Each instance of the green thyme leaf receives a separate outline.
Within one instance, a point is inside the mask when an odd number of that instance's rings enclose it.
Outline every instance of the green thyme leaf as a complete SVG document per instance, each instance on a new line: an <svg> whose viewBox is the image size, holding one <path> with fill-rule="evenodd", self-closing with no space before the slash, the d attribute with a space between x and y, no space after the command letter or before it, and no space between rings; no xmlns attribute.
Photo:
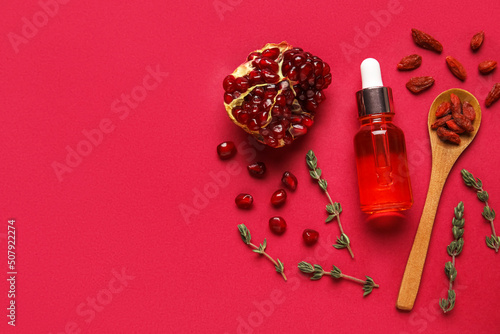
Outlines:
<svg viewBox="0 0 500 334"><path fill-rule="evenodd" d="M333 269L331 272L331 276L335 278L340 278L342 277L342 273L340 269L334 265L333 266L332 265Z"/></svg>
<svg viewBox="0 0 500 334"><path fill-rule="evenodd" d="M342 212L342 208L340 204L341 203L335 202L333 205L336 212L339 214Z"/></svg>
<svg viewBox="0 0 500 334"><path fill-rule="evenodd" d="M477 196L479 200L486 203L488 201L489 197L488 193L487 192L483 190L484 191L479 191L477 192Z"/></svg>
<svg viewBox="0 0 500 334"><path fill-rule="evenodd" d="M314 170L310 171L309 172L310 175L313 179L318 180L319 178L316 174Z"/></svg>
<svg viewBox="0 0 500 334"><path fill-rule="evenodd" d="M278 273L283 273L284 271L284 266L282 262L278 259L277 260L278 265L275 265L275 268Z"/></svg>
<svg viewBox="0 0 500 334"><path fill-rule="evenodd" d="M298 264L298 266L299 270L305 273L310 273L314 272L314 268L311 264L304 261L303 261Z"/></svg>
<svg viewBox="0 0 500 334"><path fill-rule="evenodd" d="M327 181L324 179L320 179L318 182L319 185L323 191L326 191L327 189Z"/></svg>
<svg viewBox="0 0 500 334"><path fill-rule="evenodd" d="M327 223L332 221L336 216L337 215L329 215L325 221Z"/></svg>
<svg viewBox="0 0 500 334"><path fill-rule="evenodd" d="M323 269L320 265L314 264L314 272L317 272L315 273L321 272L322 274L323 270Z"/></svg>
<svg viewBox="0 0 500 334"><path fill-rule="evenodd" d="M251 241L251 236L249 231L245 225L243 224L239 224L238 227L240 234L242 239L245 244L249 244Z"/></svg>
<svg viewBox="0 0 500 334"><path fill-rule="evenodd" d="M317 272L309 279L314 280L320 280L318 279L322 278L323 274L321 271L321 273Z"/></svg>
<svg viewBox="0 0 500 334"><path fill-rule="evenodd" d="M317 174L318 178L321 177L322 172L321 169L317 168L316 167L315 173Z"/></svg>

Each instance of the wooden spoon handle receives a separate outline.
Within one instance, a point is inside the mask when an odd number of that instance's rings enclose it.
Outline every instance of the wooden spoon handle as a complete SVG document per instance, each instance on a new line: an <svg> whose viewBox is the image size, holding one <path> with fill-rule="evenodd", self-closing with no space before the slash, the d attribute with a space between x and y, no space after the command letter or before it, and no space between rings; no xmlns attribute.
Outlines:
<svg viewBox="0 0 500 334"><path fill-rule="evenodd" d="M410 311L413 307L419 287L429 244L436 213L443 187L446 180L447 171L443 178L442 172L438 172L433 168L426 200L421 218L403 277L396 305L398 309Z"/></svg>

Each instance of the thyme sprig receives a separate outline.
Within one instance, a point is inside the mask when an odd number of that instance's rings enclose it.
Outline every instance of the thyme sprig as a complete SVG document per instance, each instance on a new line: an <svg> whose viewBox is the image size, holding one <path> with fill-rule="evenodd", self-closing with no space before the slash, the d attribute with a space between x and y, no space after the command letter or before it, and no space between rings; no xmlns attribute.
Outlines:
<svg viewBox="0 0 500 334"><path fill-rule="evenodd" d="M255 252L268 258L275 266L276 272L280 273L285 281L288 281L284 272L284 265L278 258L276 262L270 255L265 252L267 246L267 242L265 238L263 243L258 246L254 245L251 241L251 235L247 227L243 224L239 224L238 229L240 233L242 241L246 244L253 248L253 252Z"/></svg>
<svg viewBox="0 0 500 334"><path fill-rule="evenodd" d="M495 212L488 204L489 195L483 188L482 181L478 178L476 179L471 173L464 169L462 169L461 174L464 181L467 186L476 189L478 199L485 204L482 215L490 224L492 232L491 237L486 236L485 240L488 247L495 250L495 252L498 252L500 248L500 237L496 233L494 223L495 216Z"/></svg>
<svg viewBox="0 0 500 334"><path fill-rule="evenodd" d="M328 184L326 180L321 178L322 173L321 169L317 167L317 159L313 151L309 149L309 151L306 155L306 162L309 169L310 176L317 181L319 186L325 193L330 203L326 205L326 209L328 216L325 222L328 223L335 219L336 219L341 233L341 237L337 237L336 242L333 246L337 249L347 248L352 258L354 258L354 256L350 246L350 240L344 232L340 219L340 214L342 210L340 203L333 201L327 189Z"/></svg>
<svg viewBox="0 0 500 334"><path fill-rule="evenodd" d="M303 261L298 264L299 270L305 273L313 273L310 279L313 280L318 280L324 275L328 275L332 277L332 279L337 279L344 278L355 282L363 285L363 296L367 296L372 292L373 288L379 288L379 285L375 283L373 279L369 276L365 276L366 280L359 279L342 273L340 269L334 265L332 271L324 271L322 267L317 264L313 264Z"/></svg>
<svg viewBox="0 0 500 334"><path fill-rule="evenodd" d="M455 217L452 220L452 231L454 239L447 247L448 255L452 257L452 261L448 261L445 265L445 273L449 280L448 299L440 299L439 304L444 313L451 311L455 307L456 294L453 288L453 283L457 276L457 271L455 265L455 259L462 251L464 243L463 237L464 217L463 219L464 211L464 206L463 202L459 202L457 206L454 210Z"/></svg>

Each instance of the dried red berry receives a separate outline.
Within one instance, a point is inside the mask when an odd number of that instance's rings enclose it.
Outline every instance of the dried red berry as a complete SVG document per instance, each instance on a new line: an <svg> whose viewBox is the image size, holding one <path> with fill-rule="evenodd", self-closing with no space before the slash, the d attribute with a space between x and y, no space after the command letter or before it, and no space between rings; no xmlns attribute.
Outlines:
<svg viewBox="0 0 500 334"><path fill-rule="evenodd" d="M476 115L474 108L468 101L464 101L466 102L463 102L462 109L463 115L472 121L475 119Z"/></svg>
<svg viewBox="0 0 500 334"><path fill-rule="evenodd" d="M263 177L266 172L266 167L264 163L262 162L257 162L247 166L247 170L249 171L250 175L255 177L259 178Z"/></svg>
<svg viewBox="0 0 500 334"><path fill-rule="evenodd" d="M440 42L431 36L417 29L412 29L412 37L415 43L422 48L437 52L437 53L441 53L443 49L443 47Z"/></svg>
<svg viewBox="0 0 500 334"><path fill-rule="evenodd" d="M478 69L481 74L487 74L491 72L496 68L497 64L497 62L492 60L482 61L478 66Z"/></svg>
<svg viewBox="0 0 500 334"><path fill-rule="evenodd" d="M451 109L451 105L450 102L444 101L446 102L441 103L438 108L436 112L436 117L438 118L446 115L450 113Z"/></svg>
<svg viewBox="0 0 500 334"><path fill-rule="evenodd" d="M420 55L416 54L412 54L401 59L397 66L397 69L403 71L412 70L417 68L421 65L422 61L422 57Z"/></svg>
<svg viewBox="0 0 500 334"><path fill-rule="evenodd" d="M271 199L271 204L276 207L282 206L285 202L287 197L286 191L284 189L280 189L276 191L275 191L272 196Z"/></svg>
<svg viewBox="0 0 500 334"><path fill-rule="evenodd" d="M467 132L469 132L469 133L474 131L474 128L472 124L470 119L461 114L456 114L458 115L453 115L453 119L457 125L463 129Z"/></svg>
<svg viewBox="0 0 500 334"><path fill-rule="evenodd" d="M289 189L293 191L297 188L298 182L297 177L296 179L295 175L288 171L285 171L283 175L281 180L285 186Z"/></svg>
<svg viewBox="0 0 500 334"><path fill-rule="evenodd" d="M443 127L439 127L437 130L437 134L439 138L443 141L449 141L456 144L460 144L461 141L459 135L454 132L450 131Z"/></svg>
<svg viewBox="0 0 500 334"><path fill-rule="evenodd" d="M286 42L278 44L269 43L259 50L250 53L246 62L241 65L230 75L223 80L225 108L232 121L247 132L252 134L259 142L275 148L291 144L295 139L306 134L313 123L313 119L317 108L325 98L323 91L331 84L332 78L329 65L320 58L298 48L294 48Z"/></svg>
<svg viewBox="0 0 500 334"><path fill-rule="evenodd" d="M446 116L439 118L431 125L431 129L436 129L444 125L447 121L451 120L452 116L450 115L446 115Z"/></svg>
<svg viewBox="0 0 500 334"><path fill-rule="evenodd" d="M249 194L240 193L235 199L235 202L238 208L243 209L250 209L253 203L253 197Z"/></svg>
<svg viewBox="0 0 500 334"><path fill-rule="evenodd" d="M484 31L481 31L474 35L471 40L471 48L473 51L477 51L480 47L482 44L484 40Z"/></svg>
<svg viewBox="0 0 500 334"><path fill-rule="evenodd" d="M315 244L318 240L319 237L319 233L317 231L310 229L305 229L303 232L302 236L304 241L306 245L310 246Z"/></svg>
<svg viewBox="0 0 500 334"><path fill-rule="evenodd" d="M492 88L490 92L489 92L485 102L486 107L489 107L500 98L500 83L496 83Z"/></svg>
<svg viewBox="0 0 500 334"><path fill-rule="evenodd" d="M454 120L450 120L446 122L446 126L452 131L458 134L465 132L465 130L458 126Z"/></svg>
<svg viewBox="0 0 500 334"><path fill-rule="evenodd" d="M454 58L450 56L446 56L446 60L448 67L452 73L454 75L459 79L463 81L465 81L467 77L467 75L466 71L464 67L459 61Z"/></svg>
<svg viewBox="0 0 500 334"><path fill-rule="evenodd" d="M414 77L409 80L406 84L407 89L411 91L412 93L417 94L429 88L434 84L435 80L430 76L424 76L420 77Z"/></svg>
<svg viewBox="0 0 500 334"><path fill-rule="evenodd" d="M237 151L235 146L233 142L232 141L228 141L222 143L217 146L217 152L220 158L220 159L224 160L229 159L235 155Z"/></svg>
<svg viewBox="0 0 500 334"><path fill-rule="evenodd" d="M462 114L462 104L460 98L455 94L451 93L450 95L451 103L451 111L452 115L455 115Z"/></svg>
<svg viewBox="0 0 500 334"><path fill-rule="evenodd" d="M276 216L275 217L271 217L269 220L269 227L273 233L280 235L283 234L286 230L287 226L286 222L282 217Z"/></svg>

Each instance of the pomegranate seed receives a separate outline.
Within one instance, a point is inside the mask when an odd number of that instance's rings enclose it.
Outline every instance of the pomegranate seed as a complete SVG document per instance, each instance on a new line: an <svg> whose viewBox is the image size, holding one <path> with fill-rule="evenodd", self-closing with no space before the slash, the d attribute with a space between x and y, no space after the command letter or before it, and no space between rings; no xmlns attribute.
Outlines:
<svg viewBox="0 0 500 334"><path fill-rule="evenodd" d="M262 52L262 57L266 57L270 58L274 60L276 60L280 53L279 48L270 48L272 49L268 49Z"/></svg>
<svg viewBox="0 0 500 334"><path fill-rule="evenodd" d="M233 99L233 97L231 93L227 92L224 95L224 102L227 104L231 103Z"/></svg>
<svg viewBox="0 0 500 334"><path fill-rule="evenodd" d="M273 206L277 207L281 206L285 203L287 196L286 192L284 189L280 189L276 191L275 191L272 196L271 198L271 202Z"/></svg>
<svg viewBox="0 0 500 334"><path fill-rule="evenodd" d="M238 77L235 82L236 90L238 90L240 92L245 92L248 90L249 86L249 80L245 77Z"/></svg>
<svg viewBox="0 0 500 334"><path fill-rule="evenodd" d="M253 176L259 178L263 177L266 171L266 167L264 163L262 162L257 162L247 166L247 168L251 176Z"/></svg>
<svg viewBox="0 0 500 334"><path fill-rule="evenodd" d="M287 171L285 171L282 177L282 181L285 186L289 189L293 191L296 190L298 183L298 181L296 177L291 172Z"/></svg>
<svg viewBox="0 0 500 334"><path fill-rule="evenodd" d="M250 209L253 203L253 197L249 194L240 193L235 199L235 202L238 208L243 209Z"/></svg>
<svg viewBox="0 0 500 334"><path fill-rule="evenodd" d="M223 83L223 87L226 92L231 93L235 91L236 90L235 85L235 78L233 75L229 75L224 79Z"/></svg>
<svg viewBox="0 0 500 334"><path fill-rule="evenodd" d="M258 131L260 127L258 120L256 118L252 118L248 121L247 126L251 131Z"/></svg>
<svg viewBox="0 0 500 334"><path fill-rule="evenodd" d="M233 142L232 141L228 141L222 143L217 146L217 152L220 158L220 159L224 160L229 159L235 155L237 151L235 146Z"/></svg>
<svg viewBox="0 0 500 334"><path fill-rule="evenodd" d="M284 233L286 230L287 226L286 222L282 217L276 216L275 217L271 217L269 220L269 227L273 233L280 235Z"/></svg>
<svg viewBox="0 0 500 334"><path fill-rule="evenodd" d="M291 135L294 137L302 136L303 135L307 133L307 127L303 126L305 125L298 124L294 124L290 130Z"/></svg>
<svg viewBox="0 0 500 334"><path fill-rule="evenodd" d="M250 53L247 59L249 61L251 61L260 56L260 52L253 52L251 53Z"/></svg>
<svg viewBox="0 0 500 334"><path fill-rule="evenodd" d="M314 245L317 241L319 237L319 233L317 231L310 229L305 229L303 232L302 236L304 241L306 245L310 246Z"/></svg>

